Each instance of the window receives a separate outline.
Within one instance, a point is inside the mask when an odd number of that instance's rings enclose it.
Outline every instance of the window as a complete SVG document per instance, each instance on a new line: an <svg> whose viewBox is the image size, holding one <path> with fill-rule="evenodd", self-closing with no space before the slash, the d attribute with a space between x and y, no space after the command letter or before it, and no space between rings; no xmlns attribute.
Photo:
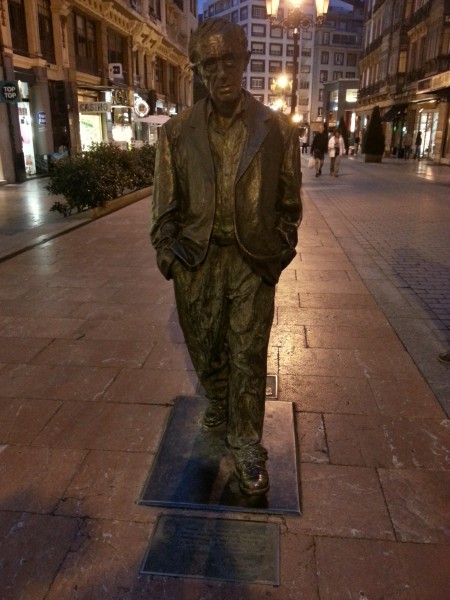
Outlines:
<svg viewBox="0 0 450 600"><path fill-rule="evenodd" d="M266 35L266 27L265 25L257 24L252 24L251 31L252 35L256 37L265 37Z"/></svg>
<svg viewBox="0 0 450 600"><path fill-rule="evenodd" d="M330 33L328 32L322 32L322 45L324 45L326 46L330 44ZM328 26L328 21L327 24Z"/></svg>
<svg viewBox="0 0 450 600"><path fill-rule="evenodd" d="M156 86L156 91L161 94L164 93L164 67L163 60L157 56L155 60L155 65L154 70Z"/></svg>
<svg viewBox="0 0 450 600"><path fill-rule="evenodd" d="M347 55L347 66L356 66L357 62L357 55L354 53L350 53L350 51Z"/></svg>
<svg viewBox="0 0 450 600"><path fill-rule="evenodd" d="M344 53L342 52L335 52L334 55L334 65L343 65L344 63Z"/></svg>
<svg viewBox="0 0 450 600"><path fill-rule="evenodd" d="M329 52L327 51L322 51L321 54L321 64L328 65L329 63Z"/></svg>
<svg viewBox="0 0 450 600"><path fill-rule="evenodd" d="M332 35L332 43L336 45L355 46L357 41L356 37L355 35L347 34L341 34L337 33Z"/></svg>
<svg viewBox="0 0 450 600"><path fill-rule="evenodd" d="M308 90L309 90L310 86L310 82L308 81L300 81L299 88L299 89Z"/></svg>
<svg viewBox="0 0 450 600"><path fill-rule="evenodd" d="M76 62L77 68L82 71L97 74L96 36L95 22L88 19L82 15L76 14L75 17L75 36ZM121 62L113 60L108 62Z"/></svg>
<svg viewBox="0 0 450 600"><path fill-rule="evenodd" d="M264 78L260 77L251 77L250 80L250 88L253 89L264 89L264 85L265 81Z"/></svg>
<svg viewBox="0 0 450 600"><path fill-rule="evenodd" d="M343 72L341 71L334 71L333 74L333 80L343 79Z"/></svg>
<svg viewBox="0 0 450 600"><path fill-rule="evenodd" d="M271 25L270 28L270 36L271 38L275 38L282 39L283 37L283 29L280 27Z"/></svg>
<svg viewBox="0 0 450 600"><path fill-rule="evenodd" d="M282 56L282 53L283 49L281 44L273 43L272 44L271 42L269 51L270 55L275 56Z"/></svg>
<svg viewBox="0 0 450 600"><path fill-rule="evenodd" d="M300 72L303 73L310 73L311 71L311 66L307 64L301 64L300 67Z"/></svg>
<svg viewBox="0 0 450 600"><path fill-rule="evenodd" d="M245 6L240 9L240 18L241 20L245 20L248 19L248 8L249 7Z"/></svg>
<svg viewBox="0 0 450 600"><path fill-rule="evenodd" d="M120 35L110 30L107 35L108 53L108 63L121 63L125 68L125 42L124 38Z"/></svg>
<svg viewBox="0 0 450 600"><path fill-rule="evenodd" d="M261 19L266 19L266 11L265 6L260 6L252 5L252 18Z"/></svg>
<svg viewBox="0 0 450 600"><path fill-rule="evenodd" d="M8 7L10 23L12 42L13 48L17 53L28 54L28 44L24 4L24 0L8 0Z"/></svg>
<svg viewBox="0 0 450 600"><path fill-rule="evenodd" d="M281 73L282 69L282 61L275 61L271 60L270 62L269 60L269 73Z"/></svg>
<svg viewBox="0 0 450 600"><path fill-rule="evenodd" d="M149 15L159 20L161 20L161 0L149 0ZM195 14L196 16L196 13L192 13Z"/></svg>
<svg viewBox="0 0 450 600"><path fill-rule="evenodd" d="M320 88L319 91L319 95L318 97L319 101L323 101L324 95L324 88Z"/></svg>
<svg viewBox="0 0 450 600"><path fill-rule="evenodd" d="M328 81L328 71L325 70L321 70L320 73L320 82L323 83Z"/></svg>
<svg viewBox="0 0 450 600"><path fill-rule="evenodd" d="M55 56L54 41L50 0L38 0L37 6L38 10L38 18L39 34L41 53L48 62L52 63L56 62Z"/></svg>
<svg viewBox="0 0 450 600"><path fill-rule="evenodd" d="M356 78L356 73L354 72L346 72L345 77L348 79Z"/></svg>
<svg viewBox="0 0 450 600"><path fill-rule="evenodd" d="M250 63L250 70L253 72L265 72L265 61L263 60L256 60L252 59Z"/></svg>
<svg viewBox="0 0 450 600"><path fill-rule="evenodd" d="M302 48L301 52L301 56L304 57L310 57L311 55L311 48Z"/></svg>
<svg viewBox="0 0 450 600"><path fill-rule="evenodd" d="M259 101L262 102L264 102L264 95L254 94L253 93L254 98Z"/></svg>
<svg viewBox="0 0 450 600"><path fill-rule="evenodd" d="M251 48L252 54L265 54L266 50L266 44L263 42L252 42L251 44Z"/></svg>
<svg viewBox="0 0 450 600"><path fill-rule="evenodd" d="M238 23L239 19L239 14L237 10L236 10L231 13L231 22L234 23Z"/></svg>

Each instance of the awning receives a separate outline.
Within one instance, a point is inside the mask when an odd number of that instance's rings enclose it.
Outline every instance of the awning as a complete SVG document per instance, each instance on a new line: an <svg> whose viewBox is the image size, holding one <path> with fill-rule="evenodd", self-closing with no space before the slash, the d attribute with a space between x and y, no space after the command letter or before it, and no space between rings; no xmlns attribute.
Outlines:
<svg viewBox="0 0 450 600"><path fill-rule="evenodd" d="M155 125L162 125L172 117L165 115L151 115L149 116L135 119L136 122L142 122Z"/></svg>
<svg viewBox="0 0 450 600"><path fill-rule="evenodd" d="M390 107L387 111L382 117L382 121L385 122L393 121L395 118L404 114L405 114L408 104L394 104L394 105Z"/></svg>

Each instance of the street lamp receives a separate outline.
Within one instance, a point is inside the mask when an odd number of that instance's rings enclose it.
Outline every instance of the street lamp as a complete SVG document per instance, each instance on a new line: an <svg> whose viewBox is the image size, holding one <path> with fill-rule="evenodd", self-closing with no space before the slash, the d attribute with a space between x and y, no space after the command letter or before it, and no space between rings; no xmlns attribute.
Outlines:
<svg viewBox="0 0 450 600"><path fill-rule="evenodd" d="M316 0L316 21L309 15L303 12L300 7L301 0L294 0L292 8L288 10L288 15L283 19L278 20L278 10L280 0L266 0L266 10L267 16L271 24L280 26L286 30L293 29L293 40L294 44L293 63L293 76L291 96L291 115L295 114L297 102L298 77L299 45L299 34L300 28L306 30L312 27L322 25L327 13L329 4L329 0Z"/></svg>

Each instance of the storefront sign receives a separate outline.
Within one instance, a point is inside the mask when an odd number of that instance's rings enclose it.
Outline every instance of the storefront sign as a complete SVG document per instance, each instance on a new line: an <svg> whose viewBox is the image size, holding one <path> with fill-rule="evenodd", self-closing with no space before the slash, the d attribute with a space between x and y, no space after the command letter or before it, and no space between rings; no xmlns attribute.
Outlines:
<svg viewBox="0 0 450 600"><path fill-rule="evenodd" d="M20 101L19 92L19 86L17 81L0 81L0 103L16 103Z"/></svg>
<svg viewBox="0 0 450 600"><path fill-rule="evenodd" d="M38 125L41 126L46 126L47 124L46 112L45 111L41 111L36 114L36 120Z"/></svg>
<svg viewBox="0 0 450 600"><path fill-rule="evenodd" d="M138 117L142 118L147 116L150 110L149 104L143 99L141 97L137 97L135 100L134 106L135 112Z"/></svg>
<svg viewBox="0 0 450 600"><path fill-rule="evenodd" d="M111 103L107 102L80 102L78 106L80 113L90 113L107 112L111 112Z"/></svg>

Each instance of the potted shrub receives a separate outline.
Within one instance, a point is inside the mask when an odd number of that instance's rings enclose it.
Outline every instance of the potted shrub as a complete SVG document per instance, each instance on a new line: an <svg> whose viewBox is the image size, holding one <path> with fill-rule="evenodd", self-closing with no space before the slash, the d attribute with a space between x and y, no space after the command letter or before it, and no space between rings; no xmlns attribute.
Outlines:
<svg viewBox="0 0 450 600"><path fill-rule="evenodd" d="M372 112L372 114L366 130L363 136L362 147L362 151L365 156L365 162L381 162L385 149L385 136L383 130L379 106L375 106Z"/></svg>

